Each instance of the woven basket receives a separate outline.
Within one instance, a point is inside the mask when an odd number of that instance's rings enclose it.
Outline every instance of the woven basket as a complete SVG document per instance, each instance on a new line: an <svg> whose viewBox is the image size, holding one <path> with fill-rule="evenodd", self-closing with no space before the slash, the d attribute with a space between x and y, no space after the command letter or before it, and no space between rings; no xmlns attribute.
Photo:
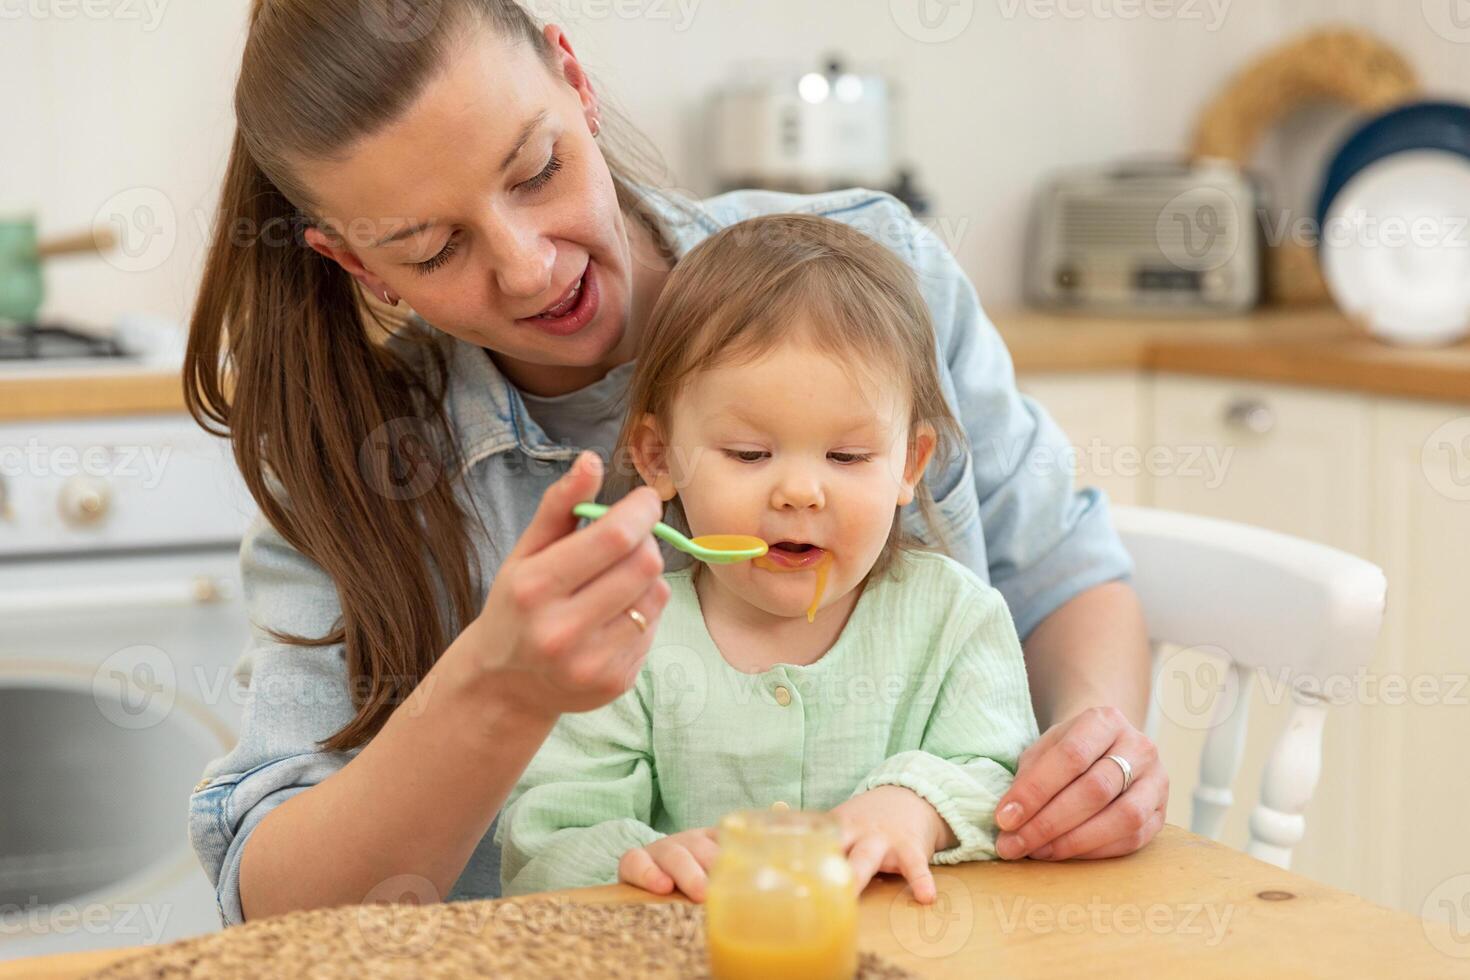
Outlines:
<svg viewBox="0 0 1470 980"><path fill-rule="evenodd" d="M1336 29L1314 33L1274 49L1247 65L1202 112L1190 152L1196 158L1211 157L1229 160L1243 168L1250 166L1263 134L1299 109L1313 103L1337 103L1374 113L1414 99L1420 88L1412 67L1394 50L1364 31ZM1280 243L1267 248L1265 293L1269 302L1280 305L1321 304L1330 300L1313 249L1297 243Z"/></svg>

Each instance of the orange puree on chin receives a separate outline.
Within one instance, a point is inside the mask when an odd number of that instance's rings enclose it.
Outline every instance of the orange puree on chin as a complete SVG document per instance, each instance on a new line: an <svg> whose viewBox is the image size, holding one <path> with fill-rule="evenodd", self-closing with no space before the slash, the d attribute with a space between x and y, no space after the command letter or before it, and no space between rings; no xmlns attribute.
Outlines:
<svg viewBox="0 0 1470 980"><path fill-rule="evenodd" d="M832 559L828 551L818 561L814 567L816 578L814 596L807 612L808 623L814 622L814 617L823 596ZM799 572L808 571L808 568L791 568L777 564L765 556L752 560L755 566L771 572Z"/></svg>

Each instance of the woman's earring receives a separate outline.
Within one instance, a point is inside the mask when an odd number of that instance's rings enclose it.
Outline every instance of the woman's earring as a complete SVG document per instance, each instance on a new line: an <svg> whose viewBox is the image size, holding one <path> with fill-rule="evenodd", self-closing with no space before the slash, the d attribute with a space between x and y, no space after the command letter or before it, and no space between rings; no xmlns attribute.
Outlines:
<svg viewBox="0 0 1470 980"><path fill-rule="evenodd" d="M592 136L595 140L600 134L600 117L594 116L591 121L592 125Z"/></svg>
<svg viewBox="0 0 1470 980"><path fill-rule="evenodd" d="M383 302L387 305L395 307L399 304L399 298L391 296L389 292L385 289L382 295Z"/></svg>

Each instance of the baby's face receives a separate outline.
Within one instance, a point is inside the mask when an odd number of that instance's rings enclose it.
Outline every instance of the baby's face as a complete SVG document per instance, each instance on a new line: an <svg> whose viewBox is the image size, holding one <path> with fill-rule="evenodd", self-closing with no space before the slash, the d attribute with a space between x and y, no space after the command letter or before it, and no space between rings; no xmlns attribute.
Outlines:
<svg viewBox="0 0 1470 980"><path fill-rule="evenodd" d="M856 587L874 564L888 538L897 507L909 503L933 447L933 429L922 425L915 441L915 459L909 460L909 404L895 383L855 360L843 364L807 344L782 344L756 362L724 364L697 374L675 400L661 467L642 474L667 499L678 493L693 534L747 534L761 538L772 547L766 560L708 567L720 584L750 604L779 617L804 617L813 598L818 565L829 565L822 606L830 605ZM651 417L644 422L650 432L657 428Z"/></svg>

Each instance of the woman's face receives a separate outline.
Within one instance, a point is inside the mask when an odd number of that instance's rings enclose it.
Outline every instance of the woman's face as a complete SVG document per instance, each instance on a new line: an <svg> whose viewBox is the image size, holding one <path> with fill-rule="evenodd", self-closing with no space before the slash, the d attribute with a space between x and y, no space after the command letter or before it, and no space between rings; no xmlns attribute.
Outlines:
<svg viewBox="0 0 1470 980"><path fill-rule="evenodd" d="M597 119L597 102L563 34L554 26L546 28L562 73L552 73L529 46L508 44L487 31L477 32L448 56L443 70L399 119L353 145L341 159L301 164L301 175L319 203L326 228L307 231L309 245L339 262L373 294L398 296L434 327L495 352L512 378L532 390L554 386L566 367L606 367L632 357L625 334L636 280L651 272L646 258L638 269L610 173L592 135Z"/></svg>

